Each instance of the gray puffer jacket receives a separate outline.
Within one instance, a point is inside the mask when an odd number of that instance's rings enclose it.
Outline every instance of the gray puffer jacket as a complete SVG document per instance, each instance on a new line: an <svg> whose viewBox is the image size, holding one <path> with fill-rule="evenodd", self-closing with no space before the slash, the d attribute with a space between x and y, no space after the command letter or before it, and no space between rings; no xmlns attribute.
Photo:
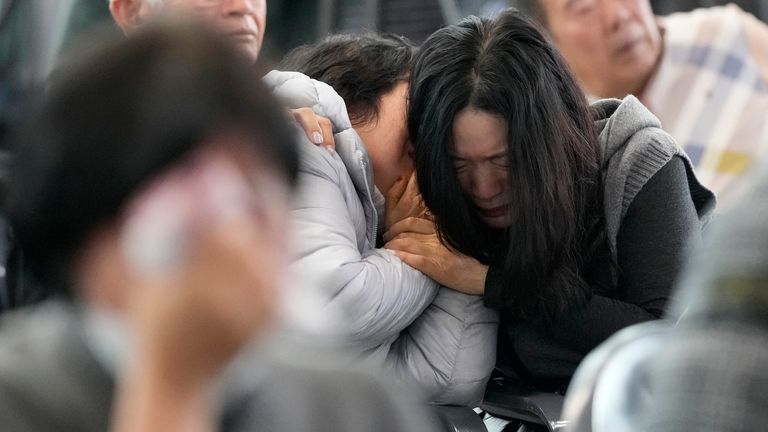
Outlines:
<svg viewBox="0 0 768 432"><path fill-rule="evenodd" d="M374 185L370 160L362 142L351 126L344 102L331 87L299 73L272 71L264 79L284 104L291 108L310 107L318 114L330 119L334 126L335 151L314 145L304 138L299 177L299 194L292 213L296 240L294 268L321 291L327 308L341 312L345 318L346 337L369 359L393 371L399 378L420 383L431 403L473 405L480 401L495 361L495 347L498 318L497 313L484 307L481 297L470 296L439 286L432 280L401 261L391 251L375 248L379 216L375 201L384 201Z"/></svg>

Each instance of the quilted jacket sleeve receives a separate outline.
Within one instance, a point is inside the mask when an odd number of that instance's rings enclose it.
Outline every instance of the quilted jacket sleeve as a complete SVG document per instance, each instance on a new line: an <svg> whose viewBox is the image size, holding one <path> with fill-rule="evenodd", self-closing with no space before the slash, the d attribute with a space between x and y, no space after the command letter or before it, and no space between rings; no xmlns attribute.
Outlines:
<svg viewBox="0 0 768 432"><path fill-rule="evenodd" d="M414 375L427 393L429 402L437 404L477 406L482 400L487 382L494 367L496 358L495 352L498 324L498 313L485 307L481 297L468 295L443 287L424 313L400 336L390 349L387 366L393 369L395 375L406 379Z"/></svg>
<svg viewBox="0 0 768 432"><path fill-rule="evenodd" d="M292 214L295 238L295 260L293 264L313 286L318 287L331 308L338 310L344 317L344 328L354 344L367 351L391 342L406 327L431 303L437 292L437 285L431 280L405 264L389 251L376 249L363 252L358 247L361 218L353 218L347 206L347 199L357 199L350 181L341 181L347 173L337 155L308 143L303 150L300 175L300 190Z"/></svg>
<svg viewBox="0 0 768 432"><path fill-rule="evenodd" d="M403 262L388 250L371 248L360 244L365 221L358 203L353 202L357 197L345 167L338 154L307 142L302 148L299 196L293 214L297 246L295 266L311 278L310 282L322 290L330 308L338 309L345 315L344 327L353 343L382 361L383 366L405 380L416 380L426 392L431 403L470 405L479 404L495 361L495 347L498 318L496 311L485 308L480 297L470 296L445 288L439 288L435 282ZM330 87L316 82L296 73L272 72L267 77L267 82L287 105L293 107L311 107L319 114L327 117L333 122L337 141L359 139L349 123L344 103Z"/></svg>

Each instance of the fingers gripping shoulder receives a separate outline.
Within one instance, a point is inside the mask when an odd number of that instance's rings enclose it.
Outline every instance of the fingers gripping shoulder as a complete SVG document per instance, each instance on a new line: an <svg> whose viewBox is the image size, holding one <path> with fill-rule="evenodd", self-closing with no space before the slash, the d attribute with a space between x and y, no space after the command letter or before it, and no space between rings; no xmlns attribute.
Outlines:
<svg viewBox="0 0 768 432"><path fill-rule="evenodd" d="M333 125L334 132L336 133L352 128L348 115L345 102L332 87L324 83L310 78L303 73L273 70L266 75L263 80L277 98L289 108L295 109L311 107L318 115L328 118Z"/></svg>

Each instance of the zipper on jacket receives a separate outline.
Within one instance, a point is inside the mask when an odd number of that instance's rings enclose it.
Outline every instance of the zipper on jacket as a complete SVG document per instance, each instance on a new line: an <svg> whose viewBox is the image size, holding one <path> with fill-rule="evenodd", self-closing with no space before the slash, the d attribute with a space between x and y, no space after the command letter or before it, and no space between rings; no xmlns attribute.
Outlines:
<svg viewBox="0 0 768 432"><path fill-rule="evenodd" d="M374 248L376 244L378 225L378 215L374 204L372 200L372 191L370 190L371 180L367 175L367 171L368 165L363 153L361 150L357 149L355 152L355 156L362 169L363 178L366 189L366 201L365 205L367 205L371 214L371 226L368 231L369 235L369 241Z"/></svg>

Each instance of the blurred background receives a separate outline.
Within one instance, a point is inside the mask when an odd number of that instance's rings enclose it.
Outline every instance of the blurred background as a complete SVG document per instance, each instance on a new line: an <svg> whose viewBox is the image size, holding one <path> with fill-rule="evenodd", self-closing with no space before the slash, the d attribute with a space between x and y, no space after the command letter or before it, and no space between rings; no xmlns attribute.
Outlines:
<svg viewBox="0 0 768 432"><path fill-rule="evenodd" d="M357 32L363 30L385 31L404 35L418 43L443 24L455 22L467 14L490 15L504 8L516 5L517 0L268 0L267 54L275 62L291 48L333 32ZM108 0L0 0L0 67L0 76L5 77L8 60L25 52L33 57L27 64L31 71L38 71L50 61L54 53L84 30L99 22L109 22ZM702 7L735 3L764 21L768 18L768 0L651 0L653 10L660 15ZM19 24L30 16L36 16L40 24L34 33ZM46 46L39 45L47 41L54 41ZM10 88L3 85L3 94ZM23 74L34 79L34 74ZM22 47L34 47L37 49L26 49Z"/></svg>
<svg viewBox="0 0 768 432"><path fill-rule="evenodd" d="M506 7L514 7L519 0L268 0L268 29L262 59L276 64L287 51L303 43L309 42L333 32L385 31L403 35L419 44L435 30L446 24L455 22L469 14L489 16ZM96 25L115 27L109 15L108 0L0 0L0 183L6 160L3 156L3 149L9 123L22 114L21 95L32 92L36 83L40 83L50 70L57 54L79 36ZM650 0L654 11L660 15L697 8L731 3L726 0ZM768 21L768 0L736 0L735 3L764 21ZM4 277L6 271L0 267L0 278ZM0 261L4 252L0 244Z"/></svg>
<svg viewBox="0 0 768 432"><path fill-rule="evenodd" d="M469 14L490 16L506 7L514 7L519 0L268 0L268 29L262 59L275 63L290 49L333 32L385 31L403 35L419 44L432 32L447 23L452 23ZM0 177L5 160L1 153L7 131L7 125L21 114L21 95L30 92L50 70L57 54L81 34L96 25L113 26L108 9L108 0L0 0ZM728 0L651 0L654 11L660 15L697 8L726 4ZM764 21L768 21L768 0L736 0L735 3ZM5 274L0 268L0 278Z"/></svg>

